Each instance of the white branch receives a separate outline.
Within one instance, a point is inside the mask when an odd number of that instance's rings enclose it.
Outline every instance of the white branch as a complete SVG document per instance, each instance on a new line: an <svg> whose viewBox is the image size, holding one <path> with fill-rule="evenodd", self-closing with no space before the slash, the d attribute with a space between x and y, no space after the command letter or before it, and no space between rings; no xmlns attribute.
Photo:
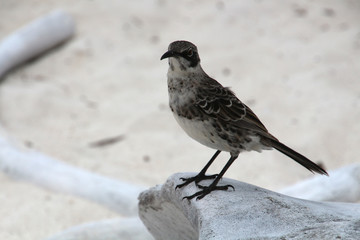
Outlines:
<svg viewBox="0 0 360 240"><path fill-rule="evenodd" d="M35 20L22 28L13 33L2 41L0 44L0 78L8 71L14 67L56 46L70 38L74 33L75 26L72 17L62 10L56 10L47 15Z"/></svg>
<svg viewBox="0 0 360 240"><path fill-rule="evenodd" d="M329 171L329 177L323 176L316 176L310 179L301 182L292 186L286 188L279 192L287 195L299 198L318 201L326 201L349 202L360 202L360 164L353 164L333 171Z"/></svg>
<svg viewBox="0 0 360 240"><path fill-rule="evenodd" d="M0 170L14 178L19 179L56 191L79 196L101 204L123 215L132 216L137 214L137 198L139 194L144 188L136 185L98 175L85 170L74 167L55 159L38 152L22 150L13 144L2 134L0 128Z"/></svg>

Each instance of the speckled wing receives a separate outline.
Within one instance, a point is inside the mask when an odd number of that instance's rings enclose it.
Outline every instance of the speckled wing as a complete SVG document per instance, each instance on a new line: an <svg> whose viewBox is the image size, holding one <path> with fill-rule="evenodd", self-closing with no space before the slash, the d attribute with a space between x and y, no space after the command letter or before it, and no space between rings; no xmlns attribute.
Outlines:
<svg viewBox="0 0 360 240"><path fill-rule="evenodd" d="M206 85L203 85L199 88L195 104L200 108L207 114L221 121L226 123L235 128L253 131L259 134L267 137L274 138L268 131L251 109L241 102L229 88L226 88L216 81L212 79L213 80Z"/></svg>

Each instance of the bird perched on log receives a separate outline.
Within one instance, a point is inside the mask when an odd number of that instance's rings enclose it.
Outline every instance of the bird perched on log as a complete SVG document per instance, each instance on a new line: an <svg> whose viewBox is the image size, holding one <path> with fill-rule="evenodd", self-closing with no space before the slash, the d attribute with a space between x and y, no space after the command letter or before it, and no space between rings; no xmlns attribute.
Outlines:
<svg viewBox="0 0 360 240"><path fill-rule="evenodd" d="M168 57L169 67L167 75L169 99L169 104L175 118L178 123L189 136L204 145L217 150L210 160L197 176L181 179L185 182L177 186L177 188L183 187L194 181L201 190L184 198L189 199L195 198L198 200L215 190L226 190L234 187L230 185L219 186L218 183L232 163L236 160L241 152L246 151L254 151L269 150L274 148L291 158L312 172L328 175L324 169L299 153L286 146L270 133L250 108L240 101L230 89L223 86L213 78L209 77L202 68L200 64L200 59L197 48L193 43L186 41L175 41L170 44L167 51L161 56L161 60ZM207 170L221 151L230 152L230 158L219 174L211 175L206 175ZM205 179L214 179L212 183L208 186L203 186L197 183Z"/></svg>

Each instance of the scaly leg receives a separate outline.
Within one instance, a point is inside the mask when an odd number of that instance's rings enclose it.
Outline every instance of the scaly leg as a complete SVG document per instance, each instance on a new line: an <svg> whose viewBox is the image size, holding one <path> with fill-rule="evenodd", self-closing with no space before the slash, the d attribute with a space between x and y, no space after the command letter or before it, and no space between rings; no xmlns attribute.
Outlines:
<svg viewBox="0 0 360 240"><path fill-rule="evenodd" d="M203 180L209 179L213 179L217 177L218 176L217 174L211 175L205 175L205 174L207 170L220 153L222 151L218 150L212 157L202 170L201 170L199 174L193 177L187 178L179 178L184 181L184 183L177 185L175 189L184 187L192 182L195 182L196 185L199 186L198 183Z"/></svg>
<svg viewBox="0 0 360 240"><path fill-rule="evenodd" d="M199 187L203 190L197 192L192 195L184 197L183 199L187 199L190 200L195 197L196 197L196 200L200 200L201 199L213 191L218 190L227 190L231 187L234 191L235 190L233 186L232 185L218 186L217 185L220 180L223 176L227 170L236 159L237 159L238 155L232 155L232 153L230 158L222 170L215 179L209 186L203 186Z"/></svg>

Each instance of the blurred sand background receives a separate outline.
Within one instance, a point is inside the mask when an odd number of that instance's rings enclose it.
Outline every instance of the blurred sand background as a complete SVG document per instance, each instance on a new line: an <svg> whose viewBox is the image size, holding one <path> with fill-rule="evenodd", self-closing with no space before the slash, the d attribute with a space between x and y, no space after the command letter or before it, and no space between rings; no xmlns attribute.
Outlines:
<svg viewBox="0 0 360 240"><path fill-rule="evenodd" d="M178 126L168 108L166 77L167 63L159 60L171 41L182 39L190 40L198 46L204 70L226 86L231 86L238 97L251 107L271 132L282 141L330 170L359 161L360 122L360 2L356 0L332 1L151 1L47 0L0 0L0 40L21 26L58 7L71 13L77 24L76 36L64 45L10 73L0 84L0 122L11 135L26 147L32 148L76 166L110 177L150 187L164 182L174 172L196 172L202 168L214 152L190 139ZM45 190L29 184L11 179L1 173L0 178L0 239L15 240L42 239L74 225L118 216L106 208L78 198ZM308 171L276 151L267 151L260 154L255 152L242 154L225 176L273 190L277 190L311 176ZM109 146L97 148L91 147L92 142L114 136L121 136L121 141ZM223 152L210 171L219 173L229 156Z"/></svg>

